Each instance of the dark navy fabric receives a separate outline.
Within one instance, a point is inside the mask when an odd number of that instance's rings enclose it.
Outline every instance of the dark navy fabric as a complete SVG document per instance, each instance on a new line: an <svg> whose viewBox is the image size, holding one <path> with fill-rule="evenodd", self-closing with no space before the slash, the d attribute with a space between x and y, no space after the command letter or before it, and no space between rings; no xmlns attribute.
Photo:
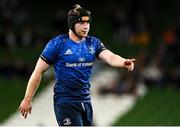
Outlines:
<svg viewBox="0 0 180 127"><path fill-rule="evenodd" d="M92 121L93 113L92 106L90 102L76 102L74 103L68 103L54 104L54 109L56 117L56 119L58 123L59 126L92 126Z"/></svg>

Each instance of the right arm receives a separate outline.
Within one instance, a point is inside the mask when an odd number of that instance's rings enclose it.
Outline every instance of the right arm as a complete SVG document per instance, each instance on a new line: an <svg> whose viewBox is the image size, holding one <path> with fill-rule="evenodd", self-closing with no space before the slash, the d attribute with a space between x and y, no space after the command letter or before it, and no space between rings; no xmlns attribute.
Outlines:
<svg viewBox="0 0 180 127"><path fill-rule="evenodd" d="M42 76L44 72L48 69L49 65L50 64L47 64L44 60L43 61L40 57L39 60L38 60L35 68L28 82L27 89L26 87L26 92L24 98L21 103L19 107L19 109L22 115L25 119L27 117L28 113L31 113L32 105L31 105L33 97L41 81Z"/></svg>

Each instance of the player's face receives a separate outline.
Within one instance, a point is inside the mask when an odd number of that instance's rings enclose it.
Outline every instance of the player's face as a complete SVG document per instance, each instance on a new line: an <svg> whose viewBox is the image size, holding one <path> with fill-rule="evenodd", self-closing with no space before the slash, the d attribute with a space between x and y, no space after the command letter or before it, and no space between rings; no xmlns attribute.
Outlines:
<svg viewBox="0 0 180 127"><path fill-rule="evenodd" d="M79 22L75 24L75 30L78 35L78 36L82 37L82 38L87 36L90 28L90 23L88 22Z"/></svg>

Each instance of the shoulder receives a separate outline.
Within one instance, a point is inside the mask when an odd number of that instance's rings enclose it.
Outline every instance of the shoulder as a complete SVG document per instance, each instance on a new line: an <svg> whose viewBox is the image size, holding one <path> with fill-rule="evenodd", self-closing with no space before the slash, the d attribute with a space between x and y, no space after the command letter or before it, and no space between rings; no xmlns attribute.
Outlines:
<svg viewBox="0 0 180 127"><path fill-rule="evenodd" d="M93 36L88 36L87 35L86 40L92 42L92 43L96 43L100 41L101 40L97 37Z"/></svg>
<svg viewBox="0 0 180 127"><path fill-rule="evenodd" d="M50 40L49 41L46 45L45 47L45 51L55 51L56 52L57 51L58 52L63 46L66 41L67 38L68 40L68 36L66 35L61 35L57 36L53 38Z"/></svg>
<svg viewBox="0 0 180 127"><path fill-rule="evenodd" d="M68 40L68 35L66 34L62 34L64 35L60 35L55 37L50 40L49 40L48 44L52 46L52 45L56 46L60 46L61 45L65 42L66 42L67 38Z"/></svg>
<svg viewBox="0 0 180 127"><path fill-rule="evenodd" d="M61 43L65 42L68 38L68 35L66 34L62 34L64 35L55 36L57 37L52 38L49 42L57 44L57 43Z"/></svg>

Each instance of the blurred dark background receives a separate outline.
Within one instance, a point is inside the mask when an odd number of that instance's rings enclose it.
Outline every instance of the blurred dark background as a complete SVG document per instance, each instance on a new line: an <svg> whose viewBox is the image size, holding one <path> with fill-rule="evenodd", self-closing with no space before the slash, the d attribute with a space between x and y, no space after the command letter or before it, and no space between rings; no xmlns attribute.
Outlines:
<svg viewBox="0 0 180 127"><path fill-rule="evenodd" d="M110 0L98 1L72 0L73 1L66 0L19 0L0 0L0 86L1 94L0 99L2 102L0 108L4 112L0 117L0 122L4 119L16 108L24 94L27 81L33 70L36 62L42 50L50 39L54 37L68 32L67 19L67 12L73 5L78 3L83 7L91 11L92 16L91 29L89 34L100 38L107 48L120 55L127 58L136 58L135 69L132 73L124 71L120 71L121 77L109 88L103 88L100 90L100 94L113 93L119 94L124 93L131 93L136 94L135 89L139 83L143 83L149 88L168 88L176 90L179 89L180 71L180 15L179 0ZM13 107L9 101L15 98L16 101L14 101L15 105ZM124 84L128 84L126 88L122 87ZM6 110L7 105L12 108Z"/></svg>

